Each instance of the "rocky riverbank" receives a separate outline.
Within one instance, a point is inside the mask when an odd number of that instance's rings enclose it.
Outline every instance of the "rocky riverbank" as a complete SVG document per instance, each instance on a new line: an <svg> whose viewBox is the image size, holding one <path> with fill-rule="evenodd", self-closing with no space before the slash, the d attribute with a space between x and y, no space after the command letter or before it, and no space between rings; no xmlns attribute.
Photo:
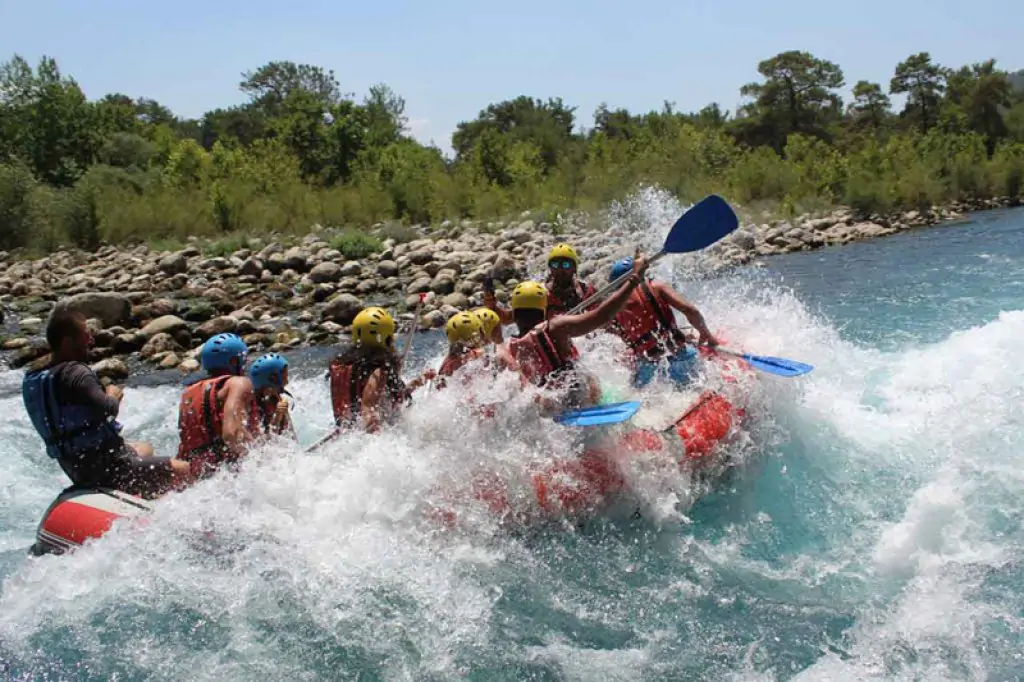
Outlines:
<svg viewBox="0 0 1024 682"><path fill-rule="evenodd" d="M295 246L255 241L226 257L205 257L198 243L176 252L153 252L145 246L121 249L106 246L94 253L62 251L36 261L16 260L0 252L0 298L5 319L2 346L10 368L20 367L48 353L42 334L46 317L55 305L74 307L87 315L97 343L90 356L99 374L117 380L129 375L131 363L190 372L198 369L197 350L211 335L228 331L240 334L255 351L284 351L306 345L334 344L363 305L385 305L410 324L421 292L428 296L418 323L421 329L440 328L455 311L480 305L484 278L494 276L501 301L519 280L543 273L546 250L561 240L574 244L582 255L581 275L603 283L612 261L631 251L636 241L622 225L607 228L598 221L578 221L576 227L523 220L505 225L463 223L419 230L420 238L403 243L385 239L381 250L361 260L349 260L329 245L330 231L315 231ZM1006 206L1010 200L989 201L857 220L852 211L840 208L827 215L747 225L699 255L702 268L711 270L745 265L760 257L870 239L959 218L964 212Z"/></svg>

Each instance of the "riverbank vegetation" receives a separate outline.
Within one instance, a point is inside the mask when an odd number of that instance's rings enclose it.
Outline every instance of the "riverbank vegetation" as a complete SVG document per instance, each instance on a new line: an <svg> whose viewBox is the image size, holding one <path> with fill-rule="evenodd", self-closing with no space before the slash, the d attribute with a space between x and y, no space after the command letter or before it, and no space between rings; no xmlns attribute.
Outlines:
<svg viewBox="0 0 1024 682"><path fill-rule="evenodd" d="M210 111L198 119L179 118L160 102L114 93L93 100L47 56L34 67L17 55L0 66L0 249L29 248L46 252L66 243L89 248L105 242L178 241L192 234L223 239L235 234L304 233L314 224L363 227L382 221L412 223L497 218L525 210L595 209L628 194L639 184L659 184L687 201L715 192L740 205L768 203L784 214L841 203L866 214L960 200L1021 195L1024 176L1024 71L1007 75L992 60L952 69L938 64L922 52L896 65L890 83L855 82L850 102L840 96L848 81L838 65L804 52L791 50L759 63L760 79L740 88L745 103L733 114L712 104L694 113L679 112L668 102L658 111L636 113L601 105L590 122L563 100L522 97L488 105L475 119L461 123L452 137L453 158L409 136L402 97L383 84L360 98L343 92L332 71L310 65L274 61L241 76L245 104ZM343 235L361 249L367 242L351 230ZM904 102L895 108L890 95Z"/></svg>

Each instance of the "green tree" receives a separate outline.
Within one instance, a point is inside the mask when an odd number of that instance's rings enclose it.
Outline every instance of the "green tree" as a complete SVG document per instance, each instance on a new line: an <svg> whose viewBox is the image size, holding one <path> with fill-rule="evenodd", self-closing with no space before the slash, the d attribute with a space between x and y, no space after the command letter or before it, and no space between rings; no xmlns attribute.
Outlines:
<svg viewBox="0 0 1024 682"><path fill-rule="evenodd" d="M325 70L321 67L305 64L299 64L289 61L272 61L255 70L245 72L239 87L259 107L266 113L272 115L277 113L291 94L299 89L308 92L325 107L335 103L341 99L339 85L332 70Z"/></svg>
<svg viewBox="0 0 1024 682"><path fill-rule="evenodd" d="M879 130L883 125L890 112L891 103L889 98L883 91L879 84L861 80L854 87L853 91L854 101L849 105L847 113L854 127L861 129Z"/></svg>
<svg viewBox="0 0 1024 682"><path fill-rule="evenodd" d="M767 142L781 153L789 134L801 133L828 138L828 127L838 119L841 108L841 98L835 91L844 85L843 71L835 63L814 57L811 53L799 51L787 51L759 63L758 71L765 79L765 83L750 83L741 87L741 95L752 98L752 102L744 105L742 111L747 121L747 127L756 137L767 136Z"/></svg>
<svg viewBox="0 0 1024 682"><path fill-rule="evenodd" d="M370 147L384 147L399 141L406 129L407 119L405 115L405 100L383 83L371 87L363 105L366 119L366 144Z"/></svg>
<svg viewBox="0 0 1024 682"><path fill-rule="evenodd" d="M0 139L3 146L0 155L20 157L29 164L36 176L49 183L64 186L71 185L94 160L100 141L96 133L96 118L94 110L75 81L62 75L54 59L43 56L35 73L24 59L16 55L11 61L0 65Z"/></svg>
<svg viewBox="0 0 1024 682"><path fill-rule="evenodd" d="M947 105L962 114L968 128L978 132L986 137L986 145L989 156L993 153L999 140L1009 134L1002 112L1011 106L1011 88L1006 72L996 69L994 58L984 62L963 67L948 74L946 99Z"/></svg>
<svg viewBox="0 0 1024 682"><path fill-rule="evenodd" d="M496 144L493 138L495 134L506 138L509 144L522 141L531 141L539 148L545 172L557 166L560 152L565 149L573 138L574 117L575 107L567 107L560 98L551 98L547 102L521 95L515 99L489 105L475 120L459 123L452 137L452 145L460 159L469 155L487 137L487 145L492 148ZM503 176L506 172L495 168L488 175ZM486 153L493 159L498 157L490 151Z"/></svg>
<svg viewBox="0 0 1024 682"><path fill-rule="evenodd" d="M908 94L907 101L901 115L907 119L916 121L922 133L926 132L937 122L942 94L945 90L946 70L932 62L929 52L923 52L911 56L897 66L889 88L891 94Z"/></svg>

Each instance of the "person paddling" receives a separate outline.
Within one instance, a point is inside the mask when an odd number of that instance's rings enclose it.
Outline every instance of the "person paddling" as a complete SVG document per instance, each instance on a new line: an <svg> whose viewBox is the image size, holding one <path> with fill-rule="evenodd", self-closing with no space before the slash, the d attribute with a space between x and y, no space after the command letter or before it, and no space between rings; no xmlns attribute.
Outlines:
<svg viewBox="0 0 1024 682"><path fill-rule="evenodd" d="M394 349L395 321L382 307L370 307L359 312L354 319L351 328L352 343L332 360L328 373L333 414L338 428L345 429L362 427L368 432L378 432L381 426L395 421L401 409L411 397L411 393L428 379L421 377L407 384L400 377L400 359Z"/></svg>
<svg viewBox="0 0 1024 682"><path fill-rule="evenodd" d="M253 440L260 435L260 422L253 383L244 373L248 346L236 334L224 333L211 337L203 346L200 353L201 365L208 376L187 387L180 400L178 428L180 440L178 458L190 462L194 474L198 477L211 476L220 465L236 463L246 454Z"/></svg>
<svg viewBox="0 0 1024 682"><path fill-rule="evenodd" d="M646 386L654 377L663 360L667 360L668 375L675 383L686 384L697 354L687 343L687 339L676 323L673 310L679 310L699 333L699 342L715 348L719 343L708 328L700 311L667 284L655 280L643 281L634 289L608 329L623 339L629 348L635 367L633 382L638 387ZM612 281L633 269L634 259L627 256L615 262L608 279Z"/></svg>
<svg viewBox="0 0 1024 682"><path fill-rule="evenodd" d="M128 443L121 437L122 425L116 421L124 392L114 384L103 388L99 378L86 362L93 339L83 314L65 309L51 315L46 328L46 337L51 350L50 363L27 371L22 384L22 395L25 407L33 426L44 442L48 456L58 463L76 487L106 487L149 498L155 497L191 479L189 464L167 456L156 457L149 442Z"/></svg>
<svg viewBox="0 0 1024 682"><path fill-rule="evenodd" d="M564 391L565 396L560 405L547 404L549 408L569 408L590 406L599 402L600 390L593 377L581 377L575 365L579 353L571 339L591 333L611 322L630 294L641 282L648 263L642 257L634 263L633 272L626 284L592 310L576 315L560 315L546 321L548 293L541 283L530 281L520 283L512 292L511 305L518 334L499 349L496 359L500 367L519 370L526 381L535 385Z"/></svg>
<svg viewBox="0 0 1024 682"><path fill-rule="evenodd" d="M457 371L468 364L484 360L484 352L481 347L484 342L483 324L480 317L470 312L462 312L451 317L446 324L446 333L449 343L449 351L436 374L437 380L435 385L439 388L445 388L445 378L451 376Z"/></svg>
<svg viewBox="0 0 1024 682"><path fill-rule="evenodd" d="M290 416L288 399L284 396L289 395L286 389L288 382L288 361L283 355L276 353L268 353L253 362L249 370L249 377L253 384L259 419L263 435L270 436L287 434L295 439L296 435Z"/></svg>
<svg viewBox="0 0 1024 682"><path fill-rule="evenodd" d="M548 256L549 275L545 283L548 293L547 319L564 314L595 293L595 287L577 277L579 257L574 247L566 243L561 243L551 249Z"/></svg>
<svg viewBox="0 0 1024 682"><path fill-rule="evenodd" d="M596 290L592 285L576 277L580 258L574 247L566 243L561 243L553 247L549 252L547 261L549 274L544 284L547 292L547 306L545 313L547 321L563 314L594 294ZM498 304L493 283L493 278L484 279L484 301L487 308L493 310L498 316L501 324L507 325L514 323L514 316L512 311Z"/></svg>

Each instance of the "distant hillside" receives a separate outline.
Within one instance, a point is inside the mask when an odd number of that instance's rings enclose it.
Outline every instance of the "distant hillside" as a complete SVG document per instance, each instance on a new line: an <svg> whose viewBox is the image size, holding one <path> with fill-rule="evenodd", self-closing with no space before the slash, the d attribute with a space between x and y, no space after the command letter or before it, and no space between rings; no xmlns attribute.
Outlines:
<svg viewBox="0 0 1024 682"><path fill-rule="evenodd" d="M1010 73L1007 77L1007 79L1015 90L1024 92L1024 68L1014 73Z"/></svg>

